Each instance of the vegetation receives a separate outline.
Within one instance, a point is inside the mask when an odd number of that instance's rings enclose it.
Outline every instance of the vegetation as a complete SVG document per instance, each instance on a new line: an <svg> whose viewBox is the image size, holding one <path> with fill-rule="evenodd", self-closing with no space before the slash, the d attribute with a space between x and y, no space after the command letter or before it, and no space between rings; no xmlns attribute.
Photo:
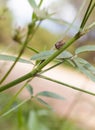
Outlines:
<svg viewBox="0 0 95 130"><path fill-rule="evenodd" d="M34 107L33 111L29 108L31 108L30 102L32 98L34 101L41 102L39 103L43 104L50 109L51 108L45 101L40 98L40 96L42 96L59 99L62 100L64 99L64 94L63 97L55 93L47 91L43 91L34 95L33 88L30 84L30 82L33 78L37 77L51 81L65 86L84 93L95 96L95 93L90 92L83 89L78 88L69 84L64 83L54 79L41 75L45 72L61 64L63 64L67 63L75 69L77 69L83 73L89 78L93 81L95 81L95 68L91 63L85 59L82 58L81 54L84 53L91 52L95 51L95 45L84 45L77 48L74 48L73 52L68 49L71 46L79 39L85 35L93 29L94 29L95 25L95 21L91 21L89 24L88 18L89 19L95 8L95 0L90 0L88 6L80 24L79 30L77 32L74 36L70 38L65 42L63 37L59 42L57 35L56 37L48 32L44 33L45 29L39 28L40 24L46 19L51 19L56 22L62 22L69 25L69 27L65 33L65 34L69 31L71 27L73 27L74 22L77 18L76 16L75 20L70 24L65 22L65 21L53 18L53 14L49 14L45 9L41 10L41 5L43 2L43 0L40 0L40 2L37 6L35 0L29 0L29 2L33 9L33 13L31 17L32 20L30 24L23 30L19 28L15 30L12 39L8 37L10 37L10 31L12 30L10 22L6 23L6 19L4 23L2 21L4 21L4 15L8 16L8 13L5 8L3 11L1 9L0 21L1 21L2 25L7 23L10 27L8 31L6 27L4 31L5 32L0 32L1 33L0 38L1 42L0 46L2 47L0 57L1 60L5 60L14 61L12 65L1 80L0 81L0 91L1 95L0 95L2 98L2 92L4 93L5 90L7 90L24 81L26 81L24 85L19 90L15 95L8 100L7 98L7 102L6 105L1 107L0 116L3 122L3 118L8 115L8 121L10 120L10 116L14 115L13 116L14 119L16 114L17 121L11 119L13 122L13 124L17 123L18 128L18 129L23 130L29 128L29 130L35 129L36 130L41 128L41 130L59 129L59 130L63 129L70 130L78 129L75 125L74 127L72 122L67 120L66 123L66 127L64 124L64 119L59 118L54 115L52 115L50 111L46 109L39 110ZM18 61L34 65L33 70L25 75L9 83L5 84L4 83L4 82L15 66ZM30 92L30 97L22 101L17 100L18 95L19 95L24 88L28 88L26 90ZM5 47L7 42L11 42L11 46L13 46L12 48L15 48L15 52L16 56L13 57L10 52L10 50L9 49L8 54L4 54L3 55L2 50L6 50ZM50 62L55 61L55 65L45 70L44 67L50 63ZM2 34L2 33L7 32L5 37L9 38L5 40L5 44L3 46L4 38ZM25 57L27 52L28 59L25 59L21 57L25 54ZM13 130L17 129L13 125ZM81 12L83 8L81 7L82 8L78 11ZM48 118L50 118L50 122L47 121ZM31 63L34 59L35 63ZM22 105L26 107L21 108ZM3 126L2 127L2 129L6 129ZM9 116L10 112L11 113L13 114ZM14 46L14 41L16 43ZM32 125L29 123L32 122ZM2 26L0 26L1 30ZM44 47L44 43L46 43L45 45ZM51 125L55 123L55 125ZM36 44L31 44L34 43Z"/></svg>

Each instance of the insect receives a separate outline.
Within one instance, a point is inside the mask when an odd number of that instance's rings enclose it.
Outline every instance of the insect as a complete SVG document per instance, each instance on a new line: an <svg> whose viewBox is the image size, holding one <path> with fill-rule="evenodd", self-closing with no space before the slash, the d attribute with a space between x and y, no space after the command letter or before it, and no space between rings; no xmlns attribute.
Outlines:
<svg viewBox="0 0 95 130"><path fill-rule="evenodd" d="M65 43L65 41L64 43L62 39L61 41L59 41L55 44L55 48L58 49L60 49Z"/></svg>

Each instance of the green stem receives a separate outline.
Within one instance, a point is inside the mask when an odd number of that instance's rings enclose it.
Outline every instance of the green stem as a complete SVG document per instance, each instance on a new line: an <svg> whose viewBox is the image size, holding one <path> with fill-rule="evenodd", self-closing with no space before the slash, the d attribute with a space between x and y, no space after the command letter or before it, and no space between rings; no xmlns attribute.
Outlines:
<svg viewBox="0 0 95 130"><path fill-rule="evenodd" d="M39 23L33 31L32 34L32 35L29 39L29 35L30 35L28 31L26 39L17 57L15 61L7 72L2 79L1 78L0 84L2 84L10 73L18 61L19 59L22 55L27 46L27 45L33 37L38 28L41 23L41 20ZM34 51L36 51L35 49Z"/></svg>
<svg viewBox="0 0 95 130"><path fill-rule="evenodd" d="M94 0L90 0L90 2L87 9L83 19L81 25L80 24L80 29L84 29L83 28L85 24L85 20L87 16L90 9L91 5L93 1Z"/></svg>
<svg viewBox="0 0 95 130"><path fill-rule="evenodd" d="M87 21L93 10L95 6L95 3L94 3L91 8L88 12L88 13L85 19L84 24L85 25Z"/></svg>
<svg viewBox="0 0 95 130"><path fill-rule="evenodd" d="M39 51L29 46L27 46L28 49L36 53L39 53Z"/></svg>
<svg viewBox="0 0 95 130"><path fill-rule="evenodd" d="M23 105L30 100L32 99L29 97L30 98L26 99L20 103L19 104L8 111L0 116L0 118L1 118L7 115L15 110Z"/></svg>
<svg viewBox="0 0 95 130"><path fill-rule="evenodd" d="M59 62L56 64L40 72L40 74L44 73L60 65L65 61L60 61L62 62Z"/></svg>
<svg viewBox="0 0 95 130"><path fill-rule="evenodd" d="M30 72L27 74L9 83L0 87L0 92L1 92L9 88L13 87L13 86L22 82L30 78L35 76L38 72L40 72L42 68L43 68L55 58L62 52L67 48L78 39L82 36L81 35L80 33L77 33L74 37L69 40L64 46L63 44L63 47L58 50L46 60L36 68L31 71L33 72Z"/></svg>
<svg viewBox="0 0 95 130"><path fill-rule="evenodd" d="M67 84L57 80L53 79L50 78L42 75L38 75L39 78L41 78L54 82L65 86L69 88L71 88L78 91L85 93L90 95L95 96L95 93L93 93L89 91L84 90L80 88L78 88L74 86Z"/></svg>
<svg viewBox="0 0 95 130"><path fill-rule="evenodd" d="M2 79L1 78L0 84L2 84L10 73L16 64L23 53L24 49L25 49L27 44L27 40L26 40L21 49L20 52L15 61L7 72Z"/></svg>

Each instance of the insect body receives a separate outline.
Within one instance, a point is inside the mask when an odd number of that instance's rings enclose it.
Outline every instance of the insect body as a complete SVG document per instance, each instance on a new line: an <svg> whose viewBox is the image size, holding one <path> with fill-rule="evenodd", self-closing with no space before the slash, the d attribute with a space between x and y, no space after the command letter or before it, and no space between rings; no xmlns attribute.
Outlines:
<svg viewBox="0 0 95 130"><path fill-rule="evenodd" d="M58 49L60 49L65 43L65 41L64 43L62 39L61 41L59 41L55 44L55 48Z"/></svg>

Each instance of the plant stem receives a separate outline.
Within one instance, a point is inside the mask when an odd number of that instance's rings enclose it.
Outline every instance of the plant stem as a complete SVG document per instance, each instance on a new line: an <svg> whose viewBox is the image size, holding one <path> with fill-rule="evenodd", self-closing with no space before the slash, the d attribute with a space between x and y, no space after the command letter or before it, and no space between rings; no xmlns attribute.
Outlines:
<svg viewBox="0 0 95 130"><path fill-rule="evenodd" d="M94 0L90 0L90 2L87 9L83 19L81 25L80 24L80 29L83 29L86 21L85 20L87 16L90 9L91 5L93 1Z"/></svg>
<svg viewBox="0 0 95 130"><path fill-rule="evenodd" d="M2 84L10 73L16 64L23 53L24 49L25 49L27 44L27 40L26 40L21 49L20 52L15 61L7 72L2 79L1 78L0 84Z"/></svg>
<svg viewBox="0 0 95 130"><path fill-rule="evenodd" d="M27 36L25 42L24 42L22 47L15 61L7 72L2 79L1 78L0 84L2 84L10 73L18 61L19 59L22 55L27 46L27 45L33 37L38 28L41 23L40 21L39 23L33 31L32 34L32 35L29 39L29 33L27 33ZM37 51L35 50L34 50L31 48L33 51Z"/></svg>
<svg viewBox="0 0 95 130"><path fill-rule="evenodd" d="M60 65L65 61L60 61L62 62L59 62L52 66L40 72L40 74L44 73Z"/></svg>
<svg viewBox="0 0 95 130"><path fill-rule="evenodd" d="M89 91L83 90L85 89L78 88L74 86L67 84L62 82L48 77L41 75L38 74L38 77L41 78L54 82L59 84L64 85L69 88L71 88L78 91L85 93L90 95L95 96L95 93L93 93Z"/></svg>
<svg viewBox="0 0 95 130"><path fill-rule="evenodd" d="M95 3L94 3L91 8L88 12L88 14L85 19L84 24L85 24L92 12L95 6Z"/></svg>
<svg viewBox="0 0 95 130"><path fill-rule="evenodd" d="M31 71L33 72L30 72L27 74L9 83L0 87L0 92L1 92L9 88L13 87L13 86L22 82L30 78L35 76L38 72L40 72L42 68L43 68L54 59L62 52L72 44L78 39L82 36L81 33L77 33L74 37L69 40L64 46L63 44L63 47L58 50L46 60L36 68Z"/></svg>

